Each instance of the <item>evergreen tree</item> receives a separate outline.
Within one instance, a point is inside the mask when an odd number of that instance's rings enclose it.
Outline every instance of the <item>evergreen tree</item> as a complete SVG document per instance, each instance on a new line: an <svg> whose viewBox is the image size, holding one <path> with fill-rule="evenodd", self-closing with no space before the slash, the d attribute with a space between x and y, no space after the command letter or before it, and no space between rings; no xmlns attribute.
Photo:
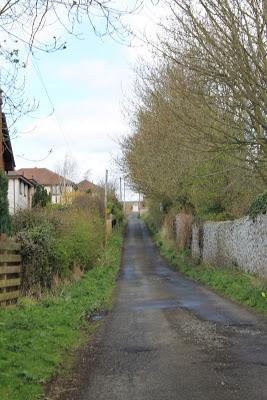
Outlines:
<svg viewBox="0 0 267 400"><path fill-rule="evenodd" d="M11 235L12 228L11 227L11 219L9 214L8 201L8 180L3 171L0 171L0 233L6 233L7 235Z"/></svg>
<svg viewBox="0 0 267 400"><path fill-rule="evenodd" d="M47 191L42 185L38 185L32 199L32 206L35 207L44 207L49 203L51 202L51 196Z"/></svg>

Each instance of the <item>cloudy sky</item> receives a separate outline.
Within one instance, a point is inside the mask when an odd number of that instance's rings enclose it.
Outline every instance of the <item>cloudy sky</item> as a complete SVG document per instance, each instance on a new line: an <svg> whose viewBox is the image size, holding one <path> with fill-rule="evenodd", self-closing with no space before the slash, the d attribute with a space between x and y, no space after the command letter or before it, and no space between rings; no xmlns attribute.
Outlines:
<svg viewBox="0 0 267 400"><path fill-rule="evenodd" d="M119 151L118 139L123 135L129 134L129 126L122 113L122 105L131 97L133 80L133 66L139 56L147 54L147 49L143 42L137 39L132 42L132 47L120 44L108 37L99 38L85 22L76 29L81 34L80 39L66 35L67 48L52 54L38 53L38 55L30 58L26 72L26 94L31 99L36 99L39 103L38 110L31 115L23 117L17 124L18 135L12 141L17 168L26 167L46 167L53 170L59 162L63 160L66 154L71 157L76 159L78 164L78 173L77 180L82 179L86 171L90 171L89 178L96 183L105 176L105 169L109 169L111 176L119 176L113 161ZM164 9L160 6L154 6L147 0L143 9L138 14L127 17L127 21L138 36L145 32L153 36L157 30L157 22L164 14ZM65 39L62 28L55 24L41 34L45 40L55 35L60 35ZM47 157L51 149L51 154Z"/></svg>

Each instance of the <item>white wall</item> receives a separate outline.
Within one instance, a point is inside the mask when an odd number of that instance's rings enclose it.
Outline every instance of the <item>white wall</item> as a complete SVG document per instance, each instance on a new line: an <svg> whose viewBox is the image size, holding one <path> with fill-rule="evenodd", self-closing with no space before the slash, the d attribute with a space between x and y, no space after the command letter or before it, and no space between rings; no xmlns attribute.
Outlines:
<svg viewBox="0 0 267 400"><path fill-rule="evenodd" d="M48 193L52 193L51 194L52 203L56 204L57 203L61 203L62 201L62 195L60 191L61 188L62 190L62 186L58 185L57 188L57 192L54 191L55 186L45 186L46 189ZM68 194L74 192L74 188L70 185L66 185L65 190L67 195Z"/></svg>
<svg viewBox="0 0 267 400"><path fill-rule="evenodd" d="M248 217L246 217L232 221L220 222L205 222L203 225L203 236L195 224L192 232L192 255L197 258L201 257L204 263L208 263L218 265L224 265L228 266L235 265L246 271L259 273L263 275L267 276L267 215L261 215L254 221ZM203 243L202 248L198 243Z"/></svg>
<svg viewBox="0 0 267 400"><path fill-rule="evenodd" d="M10 179L9 177L8 182L8 191L9 211L12 216L15 212L16 212L22 209L28 208L31 203L31 196L33 192L32 191L31 186L24 182L19 179ZM20 191L20 184L22 181L22 194ZM25 187L25 191L24 193L24 189Z"/></svg>

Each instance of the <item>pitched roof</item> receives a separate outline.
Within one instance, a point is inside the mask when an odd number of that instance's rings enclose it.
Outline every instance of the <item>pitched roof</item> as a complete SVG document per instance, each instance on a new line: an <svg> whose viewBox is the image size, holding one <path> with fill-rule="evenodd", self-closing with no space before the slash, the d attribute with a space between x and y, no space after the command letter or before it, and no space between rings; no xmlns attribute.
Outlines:
<svg viewBox="0 0 267 400"><path fill-rule="evenodd" d="M8 179L17 179L21 180L26 183L30 186L36 186L37 182L36 181L27 179L25 176L21 175L16 171L8 171L7 175Z"/></svg>
<svg viewBox="0 0 267 400"><path fill-rule="evenodd" d="M44 185L45 186L62 185L64 181L64 177L46 168L40 168L34 167L36 168L22 168L16 171L20 174L23 175L28 179L30 180L34 180L40 184ZM66 184L67 184L74 187L75 188L78 186L73 182L71 180L65 179Z"/></svg>
<svg viewBox="0 0 267 400"><path fill-rule="evenodd" d="M77 184L79 192L80 191L84 191L91 190L93 193L93 191L97 191L102 190L102 188L85 179L86 180L84 180Z"/></svg>
<svg viewBox="0 0 267 400"><path fill-rule="evenodd" d="M13 171L15 167L15 163L11 142L9 132L8 130L6 118L4 113L2 113L2 124L3 144L3 155L4 167L6 171Z"/></svg>

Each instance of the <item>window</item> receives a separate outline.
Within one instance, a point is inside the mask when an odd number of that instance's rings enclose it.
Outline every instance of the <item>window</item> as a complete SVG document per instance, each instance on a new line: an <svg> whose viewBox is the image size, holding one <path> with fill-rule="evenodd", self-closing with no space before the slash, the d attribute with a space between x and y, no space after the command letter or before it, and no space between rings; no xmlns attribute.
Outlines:
<svg viewBox="0 0 267 400"><path fill-rule="evenodd" d="M24 184L21 180L20 183L20 192L19 190L20 194L21 195L22 195L24 190Z"/></svg>

